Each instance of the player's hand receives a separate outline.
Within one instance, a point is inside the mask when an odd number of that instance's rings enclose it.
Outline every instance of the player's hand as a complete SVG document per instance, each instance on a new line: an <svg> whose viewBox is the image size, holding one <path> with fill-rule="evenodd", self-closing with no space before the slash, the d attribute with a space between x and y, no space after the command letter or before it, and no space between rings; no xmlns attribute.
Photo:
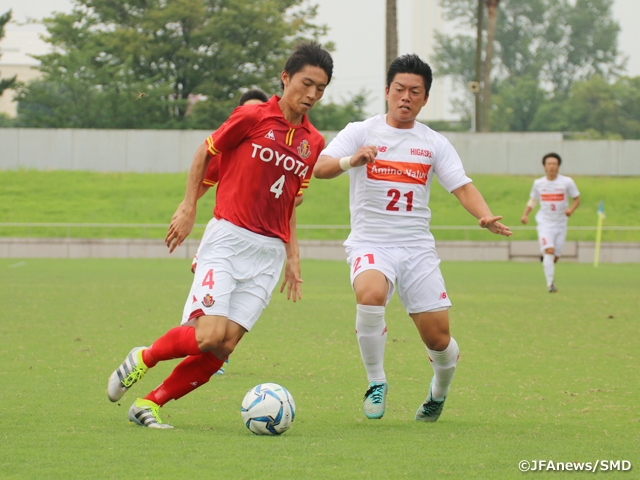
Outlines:
<svg viewBox="0 0 640 480"><path fill-rule="evenodd" d="M365 165L369 163L375 163L375 158L378 152L377 147L369 145L370 146L363 146L358 149L355 154L352 155L350 163L354 167Z"/></svg>
<svg viewBox="0 0 640 480"><path fill-rule="evenodd" d="M571 216L573 212L572 213L571 209L567 209L565 210L565 214L568 218L569 217Z"/></svg>
<svg viewBox="0 0 640 480"><path fill-rule="evenodd" d="M195 210L192 211L184 206L182 202L172 217L168 232L165 238L165 243L169 249L169 253L171 253L179 246L180 246L191 231L195 222L195 218L196 214Z"/></svg>
<svg viewBox="0 0 640 480"><path fill-rule="evenodd" d="M524 215L523 215L521 219L521 223L525 224L525 226L528 222L528 216Z"/></svg>
<svg viewBox="0 0 640 480"><path fill-rule="evenodd" d="M500 235L508 237L512 235L511 229L498 221L502 219L502 216L491 216L489 217L484 217L480 218L478 222L480 227L485 228L491 232Z"/></svg>
<svg viewBox="0 0 640 480"><path fill-rule="evenodd" d="M285 264L284 277L280 290L281 294L287 286L287 300L293 299L294 304L298 300L302 300L301 285L303 282L300 275L300 267L299 258L295 257L288 257Z"/></svg>

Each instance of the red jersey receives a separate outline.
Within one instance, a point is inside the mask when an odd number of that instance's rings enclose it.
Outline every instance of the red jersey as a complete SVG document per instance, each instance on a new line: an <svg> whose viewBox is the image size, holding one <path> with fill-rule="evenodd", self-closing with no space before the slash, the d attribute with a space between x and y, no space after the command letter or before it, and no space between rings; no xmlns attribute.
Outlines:
<svg viewBox="0 0 640 480"><path fill-rule="evenodd" d="M205 176L202 183L204 186L211 187L215 186L219 180L219 170L221 154L218 155L214 156L213 155L210 159Z"/></svg>
<svg viewBox="0 0 640 480"><path fill-rule="evenodd" d="M205 176L203 180L202 184L207 187L212 187L216 185L219 181L220 158L223 156L220 154L212 157L209 153L210 159ZM304 195L302 189L308 188L309 180L305 178L301 187L296 196Z"/></svg>
<svg viewBox="0 0 640 480"><path fill-rule="evenodd" d="M300 125L292 125L284 118L278 103L280 98L274 95L266 104L238 106L226 122L206 140L209 154L213 156L212 161L221 153L225 153L219 159L219 184L217 189L214 216L261 235L276 237L288 243L290 236L290 219L294 206L294 198L300 190L308 185L315 163L324 146L324 138L311 124L305 114Z"/></svg>

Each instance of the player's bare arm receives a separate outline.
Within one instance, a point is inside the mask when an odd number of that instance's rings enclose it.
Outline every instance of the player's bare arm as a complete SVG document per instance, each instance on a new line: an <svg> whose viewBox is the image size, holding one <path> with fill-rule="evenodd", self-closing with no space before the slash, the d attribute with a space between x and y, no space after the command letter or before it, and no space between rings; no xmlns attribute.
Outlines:
<svg viewBox="0 0 640 480"><path fill-rule="evenodd" d="M314 177L321 179L330 179L338 176L348 169L365 165L369 163L375 163L375 158L378 152L376 146L361 146L351 157L336 158L326 155L320 156L314 168Z"/></svg>
<svg viewBox="0 0 640 480"><path fill-rule="evenodd" d="M205 175L209 159L206 144L202 143L195 153L188 175L185 197L172 217L171 221L165 241L171 254L178 246L180 246L191 231L195 222L197 201L199 197L200 188Z"/></svg>
<svg viewBox="0 0 640 480"><path fill-rule="evenodd" d="M566 210L565 211L565 216L570 217L580 204L580 197L578 196L574 198L573 197L572 205Z"/></svg>
<svg viewBox="0 0 640 480"><path fill-rule="evenodd" d="M478 219L479 226L486 229L495 234L510 237L512 233L508 227L498 221L502 219L502 216L494 216L488 206L478 189L472 183L468 183L452 191L464 208L471 214Z"/></svg>
<svg viewBox="0 0 640 480"><path fill-rule="evenodd" d="M199 188L198 194L197 197L198 200L204 196L208 191L210 188L209 186L202 184L201 184Z"/></svg>
<svg viewBox="0 0 640 480"><path fill-rule="evenodd" d="M302 298L301 289L301 284L304 282L301 278L300 269L299 248L296 229L297 224L295 207L290 220L290 242L285 244L286 256L287 256L284 269L284 278L280 290L281 294L287 287L287 299L293 299L294 302Z"/></svg>
<svg viewBox="0 0 640 480"><path fill-rule="evenodd" d="M528 216L532 210L534 208L535 208L537 201L532 198L530 198L527 204L524 212L522 218L521 216L521 221L524 225L528 223Z"/></svg>

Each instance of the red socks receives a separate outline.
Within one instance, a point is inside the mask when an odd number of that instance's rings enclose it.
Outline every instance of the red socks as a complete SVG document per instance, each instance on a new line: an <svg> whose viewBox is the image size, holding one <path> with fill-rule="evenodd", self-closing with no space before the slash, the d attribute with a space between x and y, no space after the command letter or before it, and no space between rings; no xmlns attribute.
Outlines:
<svg viewBox="0 0 640 480"><path fill-rule="evenodd" d="M198 346L195 335L195 328L190 326L179 326L171 329L164 335L154 342L152 346L142 352L142 357L143 361L148 368L154 367L158 362L176 358L182 358L191 355L199 355L203 353Z"/></svg>
<svg viewBox="0 0 640 480"><path fill-rule="evenodd" d="M176 400L208 382L213 374L218 371L225 360L220 360L210 352L206 352L198 355L188 357L178 364L166 380L148 395L144 398L152 401L158 405L162 406L172 399Z"/></svg>

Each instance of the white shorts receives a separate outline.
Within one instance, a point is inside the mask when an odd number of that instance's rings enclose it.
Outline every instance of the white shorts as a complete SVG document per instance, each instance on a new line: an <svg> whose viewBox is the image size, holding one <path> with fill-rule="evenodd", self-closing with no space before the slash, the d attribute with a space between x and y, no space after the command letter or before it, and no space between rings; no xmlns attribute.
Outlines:
<svg viewBox="0 0 640 480"><path fill-rule="evenodd" d="M366 270L377 270L385 275L390 285L387 302L389 302L394 292L394 285L397 285L398 293L400 300L408 314L421 313L450 307L451 304L439 266L440 262L434 247L397 246L391 247L367 245L359 245L346 247L347 259L351 272L350 276L352 288L356 276Z"/></svg>
<svg viewBox="0 0 640 480"><path fill-rule="evenodd" d="M550 248L554 248L554 254L556 257L560 257L566 240L567 230L566 226L564 227L547 227L538 225L537 230L541 254L544 254L545 249Z"/></svg>
<svg viewBox="0 0 640 480"><path fill-rule="evenodd" d="M257 234L235 225L225 220L212 219L208 224L198 251L198 261L192 286L184 308L182 324L193 318L205 315L224 316L250 331L264 309L270 301L273 290L278 282L285 258L284 243L279 239Z"/></svg>

